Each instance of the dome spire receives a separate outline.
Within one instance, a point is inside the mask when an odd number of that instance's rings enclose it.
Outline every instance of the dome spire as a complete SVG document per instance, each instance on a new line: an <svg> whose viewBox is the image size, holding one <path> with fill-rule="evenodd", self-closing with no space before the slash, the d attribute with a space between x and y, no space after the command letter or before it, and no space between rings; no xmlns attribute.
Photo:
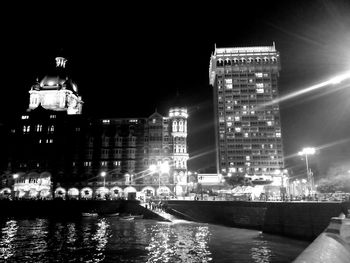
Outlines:
<svg viewBox="0 0 350 263"><path fill-rule="evenodd" d="M63 57L57 57L55 58L56 62L56 67L60 67L65 68L65 65L67 61L67 59Z"/></svg>

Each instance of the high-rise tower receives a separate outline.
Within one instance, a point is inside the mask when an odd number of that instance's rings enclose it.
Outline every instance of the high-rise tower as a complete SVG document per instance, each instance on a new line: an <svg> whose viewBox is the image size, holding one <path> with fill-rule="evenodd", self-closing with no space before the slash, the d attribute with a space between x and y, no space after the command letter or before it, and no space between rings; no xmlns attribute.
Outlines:
<svg viewBox="0 0 350 263"><path fill-rule="evenodd" d="M217 165L218 173L235 176L240 175L250 176L255 179L265 181L271 181L274 175L278 174L284 166L280 116L278 100L278 80L280 68L279 52L273 46L238 47L228 48L216 48L211 57L209 72L210 83L213 88L214 100L217 155Z"/></svg>

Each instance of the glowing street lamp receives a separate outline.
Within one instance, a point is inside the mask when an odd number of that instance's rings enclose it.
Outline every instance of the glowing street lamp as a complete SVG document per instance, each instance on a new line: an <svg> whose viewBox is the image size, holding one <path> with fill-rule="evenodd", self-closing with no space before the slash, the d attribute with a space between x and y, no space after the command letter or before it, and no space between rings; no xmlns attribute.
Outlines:
<svg viewBox="0 0 350 263"><path fill-rule="evenodd" d="M308 159L308 155L312 155L315 154L316 151L315 148L309 147L305 148L303 148L303 150L299 152L298 151L298 155L302 155L305 156L306 165L307 173L307 178L309 194L312 193L313 193L314 187L313 186L313 182L312 173L309 168Z"/></svg>
<svg viewBox="0 0 350 263"><path fill-rule="evenodd" d="M103 176L104 182L103 186L105 187L105 178L107 173L105 171L101 172L101 174L100 174L102 178Z"/></svg>
<svg viewBox="0 0 350 263"><path fill-rule="evenodd" d="M170 169L169 163L166 161L164 162L159 165L158 166L153 164L149 166L149 170L153 173L158 172L158 190L160 187L160 175L164 173L169 173Z"/></svg>
<svg viewBox="0 0 350 263"><path fill-rule="evenodd" d="M19 175L15 173L14 175L13 173L13 179L17 179L19 176Z"/></svg>

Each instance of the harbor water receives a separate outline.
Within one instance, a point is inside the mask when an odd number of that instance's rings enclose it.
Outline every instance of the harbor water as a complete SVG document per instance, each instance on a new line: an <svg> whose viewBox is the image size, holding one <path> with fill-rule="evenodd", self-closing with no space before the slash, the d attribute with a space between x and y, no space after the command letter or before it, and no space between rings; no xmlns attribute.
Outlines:
<svg viewBox="0 0 350 263"><path fill-rule="evenodd" d="M12 218L0 219L0 262L33 262L37 263L52 262L186 262L291 262L308 246L309 242L261 233L260 231L234 228L203 223L197 223L179 220L170 223L143 219L128 221L122 221L115 217L83 217L66 219L62 218L36 218L24 219Z"/></svg>

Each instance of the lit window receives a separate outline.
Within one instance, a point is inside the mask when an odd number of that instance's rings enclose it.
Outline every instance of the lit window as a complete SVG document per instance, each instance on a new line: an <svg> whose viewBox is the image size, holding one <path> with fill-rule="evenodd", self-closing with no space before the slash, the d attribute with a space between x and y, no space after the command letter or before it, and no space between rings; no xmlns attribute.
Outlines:
<svg viewBox="0 0 350 263"><path fill-rule="evenodd" d="M110 120L106 119L102 121L104 125L105 124L109 124L110 122Z"/></svg>
<svg viewBox="0 0 350 263"><path fill-rule="evenodd" d="M232 79L225 79L225 83L228 84L232 84Z"/></svg>
<svg viewBox="0 0 350 263"><path fill-rule="evenodd" d="M281 133L277 132L276 135L276 137L281 137Z"/></svg>
<svg viewBox="0 0 350 263"><path fill-rule="evenodd" d="M234 117L235 121L240 121L240 117L238 116L236 116Z"/></svg>
<svg viewBox="0 0 350 263"><path fill-rule="evenodd" d="M22 119L29 119L29 116L25 115L24 116L23 114Z"/></svg>
<svg viewBox="0 0 350 263"><path fill-rule="evenodd" d="M257 73L255 73L255 77L260 78L264 77L263 76L263 73L259 72Z"/></svg>
<svg viewBox="0 0 350 263"><path fill-rule="evenodd" d="M249 137L249 134L248 133L244 133L244 137L247 137L245 138Z"/></svg>
<svg viewBox="0 0 350 263"><path fill-rule="evenodd" d="M40 124L36 125L36 130L37 132L41 132L42 130L42 126L43 125Z"/></svg>
<svg viewBox="0 0 350 263"><path fill-rule="evenodd" d="M225 85L226 89L232 89L232 84L227 84Z"/></svg>
<svg viewBox="0 0 350 263"><path fill-rule="evenodd" d="M267 121L267 125L270 126L272 126L272 121Z"/></svg>
<svg viewBox="0 0 350 263"><path fill-rule="evenodd" d="M246 156L246 160L249 161L250 161L250 156Z"/></svg>
<svg viewBox="0 0 350 263"><path fill-rule="evenodd" d="M56 117L56 115L50 115L50 119L55 119Z"/></svg>
<svg viewBox="0 0 350 263"><path fill-rule="evenodd" d="M258 88L257 87L256 92L262 94L260 93L264 93L264 89L262 88Z"/></svg>
<svg viewBox="0 0 350 263"><path fill-rule="evenodd" d="M235 130L237 132L241 132L241 127L236 127Z"/></svg>
<svg viewBox="0 0 350 263"><path fill-rule="evenodd" d="M232 126L232 122L227 122L227 126L230 127Z"/></svg>
<svg viewBox="0 0 350 263"><path fill-rule="evenodd" d="M264 86L264 84L262 83L256 83L256 87L259 88L263 88Z"/></svg>
<svg viewBox="0 0 350 263"><path fill-rule="evenodd" d="M41 138L40 140L39 138L39 144L43 143L42 142Z"/></svg>
<svg viewBox="0 0 350 263"><path fill-rule="evenodd" d="M29 133L30 131L30 126L29 125L27 126L23 126L23 133Z"/></svg>

